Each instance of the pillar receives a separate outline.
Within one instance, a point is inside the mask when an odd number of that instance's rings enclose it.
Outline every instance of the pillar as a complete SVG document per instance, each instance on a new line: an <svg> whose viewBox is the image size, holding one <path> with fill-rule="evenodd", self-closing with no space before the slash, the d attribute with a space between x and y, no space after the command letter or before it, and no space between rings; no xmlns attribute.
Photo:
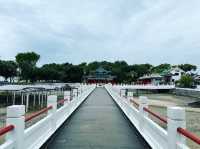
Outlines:
<svg viewBox="0 0 200 149"><path fill-rule="evenodd" d="M29 93L27 93L26 98L26 112L28 112L29 106Z"/></svg>
<svg viewBox="0 0 200 149"><path fill-rule="evenodd" d="M182 135L177 132L177 128L181 127L182 128L186 128L185 113L185 109L180 107L168 107L167 111L167 115L168 119L167 118L168 124L167 123L168 140L168 148L172 149L176 149L177 147L177 142L180 142L182 144L186 144L185 138L181 136Z"/></svg>
<svg viewBox="0 0 200 149"><path fill-rule="evenodd" d="M35 108L36 104L36 96L34 91L33 96L34 96L33 99L33 105Z"/></svg>
<svg viewBox="0 0 200 149"><path fill-rule="evenodd" d="M56 118L57 104L57 96L55 95L51 95L49 96L48 96L47 100L47 104L48 108L50 106L52 106L52 109L48 111L48 114L52 114L51 119L51 125L52 131L56 131Z"/></svg>
<svg viewBox="0 0 200 149"><path fill-rule="evenodd" d="M13 140L15 143L14 147L16 148L14 149L23 149L24 139L25 120L24 116L25 112L25 106L23 105L15 105L7 107L7 125L14 125L14 127L15 127L13 131L12 131L6 135L6 139L7 141L9 140Z"/></svg>
<svg viewBox="0 0 200 149"><path fill-rule="evenodd" d="M139 111L140 115L139 124L140 129L142 130L143 126L145 122L144 118L148 116L148 113L144 111L144 108L148 108L148 98L144 96L140 96L139 99Z"/></svg>

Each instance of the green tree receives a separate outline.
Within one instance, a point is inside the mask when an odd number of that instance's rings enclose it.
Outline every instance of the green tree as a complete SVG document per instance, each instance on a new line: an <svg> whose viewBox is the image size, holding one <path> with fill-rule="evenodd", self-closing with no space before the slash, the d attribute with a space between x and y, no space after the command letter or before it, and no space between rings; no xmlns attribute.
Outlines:
<svg viewBox="0 0 200 149"><path fill-rule="evenodd" d="M192 88L193 84L193 78L189 75L183 75L180 80L179 83L180 83L180 87L187 88Z"/></svg>
<svg viewBox="0 0 200 149"><path fill-rule="evenodd" d="M64 81L65 82L67 82L67 81L68 80L68 82L72 82L73 83L81 82L83 77L83 69L78 66L73 66L69 68L67 72L66 70L66 73L65 73L68 79Z"/></svg>
<svg viewBox="0 0 200 149"><path fill-rule="evenodd" d="M114 62L111 66L111 70L113 75L114 75L118 78L116 78L117 82L122 83L123 83L127 82L129 75L128 76L129 69L128 64L124 61L118 61Z"/></svg>
<svg viewBox="0 0 200 149"><path fill-rule="evenodd" d="M61 80L63 72L63 66L61 64L57 64L54 63L50 64L46 64L42 66L38 72L40 73L38 75L40 80L44 80L50 82L56 81L57 82Z"/></svg>
<svg viewBox="0 0 200 149"><path fill-rule="evenodd" d="M17 64L13 61L0 61L0 76L3 76L7 82L8 78L10 78L10 82L12 81L13 77L17 76Z"/></svg>
<svg viewBox="0 0 200 149"><path fill-rule="evenodd" d="M138 78L151 73L151 70L153 66L150 64L134 64L136 65L132 65L130 66L131 74L131 75L133 79L133 81L136 81Z"/></svg>
<svg viewBox="0 0 200 149"><path fill-rule="evenodd" d="M88 63L84 62L78 65L79 69L82 69L84 75L88 74L87 64Z"/></svg>
<svg viewBox="0 0 200 149"><path fill-rule="evenodd" d="M20 53L16 55L16 61L20 69L20 75L21 79L27 80L25 81L28 82L28 80L33 81L35 77L34 74L36 68L36 64L40 57L41 56L34 52L28 52L24 53Z"/></svg>
<svg viewBox="0 0 200 149"><path fill-rule="evenodd" d="M182 64L177 66L186 72L191 71L193 71L191 70L196 71L197 67L196 65L188 64Z"/></svg>
<svg viewBox="0 0 200 149"><path fill-rule="evenodd" d="M171 65L166 63L165 64L161 64L157 66L153 67L151 71L153 72L151 73L159 73L159 74L166 70L169 70L171 67Z"/></svg>

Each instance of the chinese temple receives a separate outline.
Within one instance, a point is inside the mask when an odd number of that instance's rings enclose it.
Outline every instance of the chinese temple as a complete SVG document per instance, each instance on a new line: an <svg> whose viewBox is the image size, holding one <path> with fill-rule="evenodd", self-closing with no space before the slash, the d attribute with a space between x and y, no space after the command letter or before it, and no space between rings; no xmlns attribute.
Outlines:
<svg viewBox="0 0 200 149"><path fill-rule="evenodd" d="M116 82L115 79L117 78L111 74L111 71L108 71L103 68L104 67L100 67L94 71L90 72L90 74L89 75L84 77L85 82L88 83L106 83L104 84L108 83L112 83L112 84Z"/></svg>

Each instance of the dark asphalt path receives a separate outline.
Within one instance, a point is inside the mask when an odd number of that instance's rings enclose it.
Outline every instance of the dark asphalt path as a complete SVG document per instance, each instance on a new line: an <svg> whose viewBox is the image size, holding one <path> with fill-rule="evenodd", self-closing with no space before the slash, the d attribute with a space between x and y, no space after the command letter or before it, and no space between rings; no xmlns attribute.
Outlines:
<svg viewBox="0 0 200 149"><path fill-rule="evenodd" d="M88 98L81 106L72 116L53 137L49 141L43 148L54 149L148 149L149 147L128 120L125 116L117 106L104 88L97 88Z"/></svg>

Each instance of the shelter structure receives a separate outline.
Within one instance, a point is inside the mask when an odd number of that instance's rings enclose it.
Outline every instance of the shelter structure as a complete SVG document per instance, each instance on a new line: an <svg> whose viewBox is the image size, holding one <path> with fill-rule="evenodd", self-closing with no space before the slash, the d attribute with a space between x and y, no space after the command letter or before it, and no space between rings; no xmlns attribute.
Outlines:
<svg viewBox="0 0 200 149"><path fill-rule="evenodd" d="M68 84L38 84L36 85L8 85L0 86L0 97L1 101L0 101L2 105L7 105L5 106L12 105L21 105L21 104L26 106L26 112L28 111L33 107L41 108L46 106L47 102L47 96L53 94L58 94L67 90L71 92L74 88L69 86ZM32 106L29 105L31 104Z"/></svg>

